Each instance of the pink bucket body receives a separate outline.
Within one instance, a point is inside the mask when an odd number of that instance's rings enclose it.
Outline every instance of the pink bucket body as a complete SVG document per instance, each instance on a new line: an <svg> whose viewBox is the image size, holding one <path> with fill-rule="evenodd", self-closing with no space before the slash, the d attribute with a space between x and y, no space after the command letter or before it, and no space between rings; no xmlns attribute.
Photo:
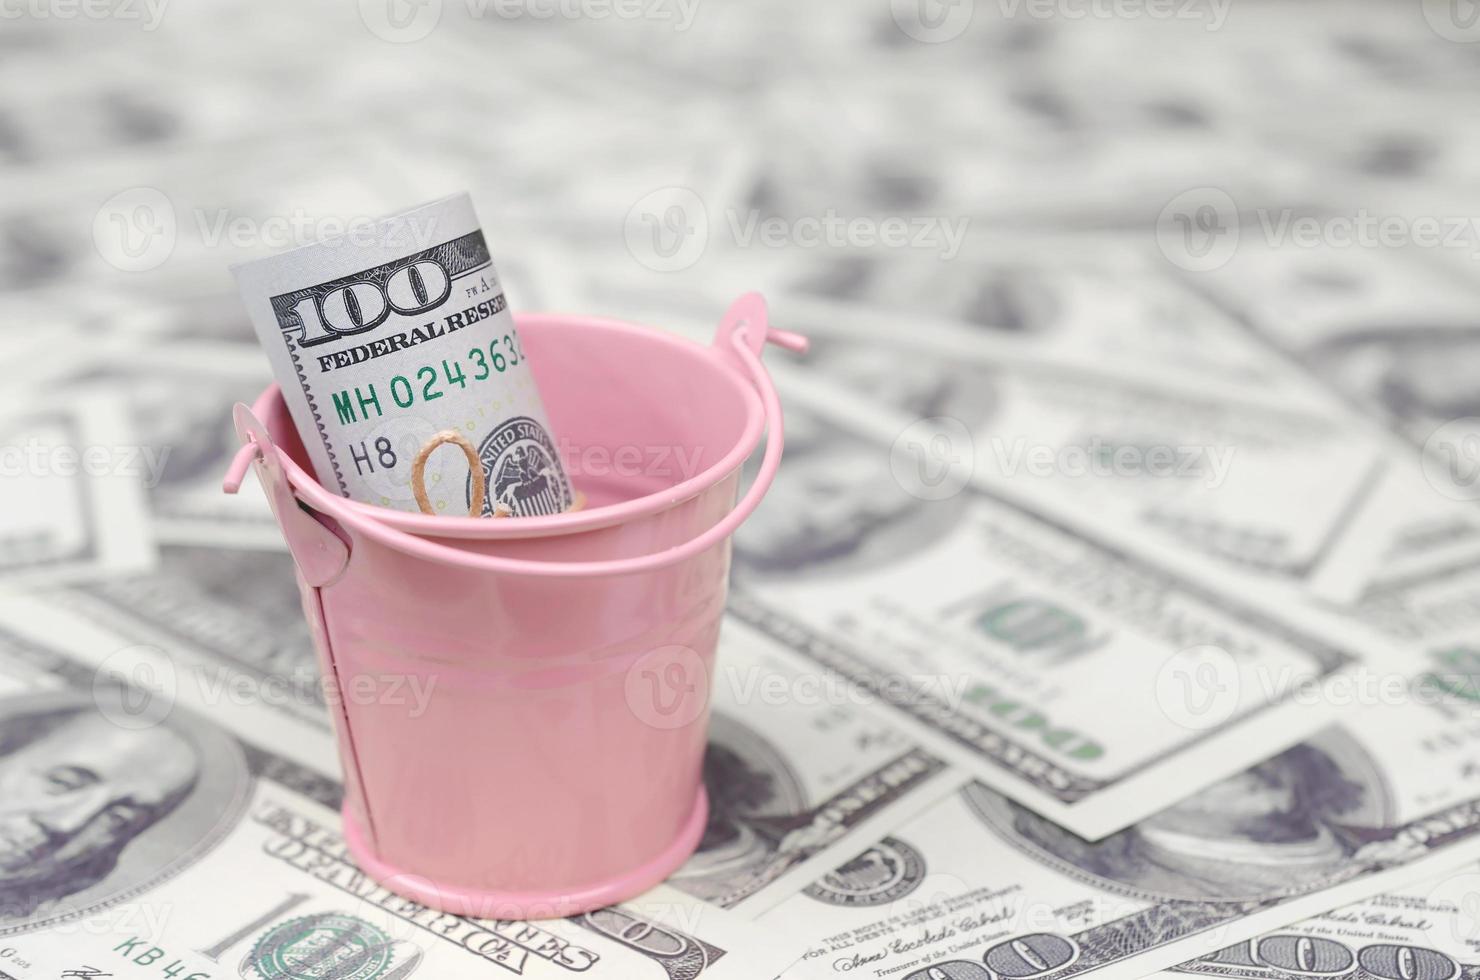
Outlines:
<svg viewBox="0 0 1480 980"><path fill-rule="evenodd" d="M757 356L766 339L801 348L801 338L765 328L764 304L753 295L736 303L711 348L640 327L584 318L518 317L519 331L573 481L590 499L584 511L547 517L496 520L411 514L350 502L317 484L277 388L268 389L250 412L237 408L244 447L226 482L231 491L253 460L298 565L300 587L325 676L336 685L335 723L345 777L345 840L365 871L394 891L450 912L496 918L562 917L631 897L665 878L695 850L707 819L701 779L709 690L730 562L729 534L762 497L781 454L779 404ZM761 473L737 507L739 468L770 426Z"/></svg>

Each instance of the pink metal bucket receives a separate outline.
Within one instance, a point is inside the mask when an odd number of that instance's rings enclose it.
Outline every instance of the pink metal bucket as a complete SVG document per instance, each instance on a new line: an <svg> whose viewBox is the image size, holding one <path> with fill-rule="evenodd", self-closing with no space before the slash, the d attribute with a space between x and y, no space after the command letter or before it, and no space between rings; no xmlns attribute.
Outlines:
<svg viewBox="0 0 1480 980"><path fill-rule="evenodd" d="M515 318L571 479L590 501L580 512L502 520L412 514L348 501L317 483L276 385L235 415L243 445L224 481L231 494L254 465L295 560L303 603L329 689L346 789L343 811L346 844L365 873L399 894L446 911L495 919L567 916L630 898L664 879L696 849L708 812L700 776L707 728L709 684L728 580L731 534L759 503L777 470L783 445L780 400L758 356L767 340L802 351L805 339L767 326L764 300L750 293L731 306L709 348L654 330L607 320L546 315ZM740 468L767 432L765 451L753 483L737 503Z"/></svg>

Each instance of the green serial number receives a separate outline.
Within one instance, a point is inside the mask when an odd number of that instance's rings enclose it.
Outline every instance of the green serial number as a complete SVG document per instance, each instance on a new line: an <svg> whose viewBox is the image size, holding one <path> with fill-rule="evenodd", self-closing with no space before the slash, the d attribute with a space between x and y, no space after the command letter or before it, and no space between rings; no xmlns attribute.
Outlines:
<svg viewBox="0 0 1480 980"><path fill-rule="evenodd" d="M432 365L421 366L410 376L398 374L391 378L389 384L389 397L396 406L403 409L412 407L418 400L424 403L443 397L452 385L465 389L469 383L481 382L521 364L525 358L516 335L506 334L491 341L486 351L481 347L472 348L466 355L467 368L463 359L442 359L440 370ZM358 386L333 393L332 399L340 424L348 424L383 415L379 392L373 382L363 387Z"/></svg>

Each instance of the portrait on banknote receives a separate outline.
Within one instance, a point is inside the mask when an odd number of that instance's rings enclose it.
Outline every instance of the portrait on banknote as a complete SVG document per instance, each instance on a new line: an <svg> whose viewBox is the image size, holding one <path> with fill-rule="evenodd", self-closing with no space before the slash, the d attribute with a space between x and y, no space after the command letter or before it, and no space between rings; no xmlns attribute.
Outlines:
<svg viewBox="0 0 1480 980"><path fill-rule="evenodd" d="M190 866L239 819L251 779L241 752L224 734L179 711L160 719L131 714L127 696L104 688L96 699L74 694L37 694L0 700L0 897L0 934L77 916L127 898Z"/></svg>
<svg viewBox="0 0 1480 980"><path fill-rule="evenodd" d="M1339 728L1332 728L1241 773L1206 788L1127 829L1091 844L978 784L963 791L977 817L1017 847L1108 890L1153 900L1261 901L1325 887L1350 875L1349 860L1363 842L1360 827L1383 827L1392 810L1381 770L1358 742Z"/></svg>

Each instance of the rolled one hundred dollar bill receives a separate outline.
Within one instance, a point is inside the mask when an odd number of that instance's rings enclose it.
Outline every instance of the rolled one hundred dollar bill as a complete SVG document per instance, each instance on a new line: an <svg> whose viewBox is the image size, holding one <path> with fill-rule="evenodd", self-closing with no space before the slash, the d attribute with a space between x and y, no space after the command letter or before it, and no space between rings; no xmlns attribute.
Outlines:
<svg viewBox="0 0 1480 980"><path fill-rule="evenodd" d="M354 500L398 509L448 515L543 515L569 510L575 497L469 196L458 194L322 242L233 267L238 286L320 483ZM484 477L481 485L471 464L475 455ZM450 440L464 449L432 448Z"/></svg>

